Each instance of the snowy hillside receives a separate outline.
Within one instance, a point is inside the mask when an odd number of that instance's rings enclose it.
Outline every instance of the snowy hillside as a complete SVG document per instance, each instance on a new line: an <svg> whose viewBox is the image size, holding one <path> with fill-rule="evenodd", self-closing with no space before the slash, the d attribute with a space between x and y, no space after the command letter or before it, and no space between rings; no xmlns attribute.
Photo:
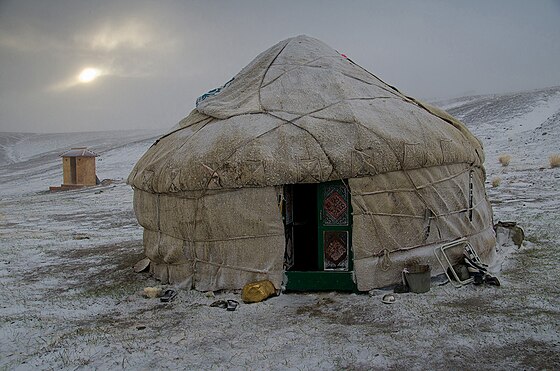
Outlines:
<svg viewBox="0 0 560 371"><path fill-rule="evenodd" d="M470 129L484 144L486 161L488 192L494 207L495 220L511 219L530 224L535 216L533 211L548 219L549 224L558 217L558 197L560 193L560 169L550 169L549 158L552 154L560 155L560 86L543 89L495 96L482 96L459 99L454 101L439 103L441 107L467 124ZM508 167L501 166L498 159L502 155L511 155L511 161ZM500 183L499 187L490 187L492 181ZM550 217L540 214L550 212ZM529 201L534 208L527 208Z"/></svg>
<svg viewBox="0 0 560 371"><path fill-rule="evenodd" d="M127 177L134 164L152 143L162 134L163 130L140 130L138 131L120 131L52 134L0 133L0 183L2 187L0 191L0 196L21 194L29 192L38 192L48 190L50 186L57 186L62 183L61 162L60 154L72 147L87 147L100 155L97 159L97 174L100 179L122 179Z"/></svg>
<svg viewBox="0 0 560 371"><path fill-rule="evenodd" d="M487 166L491 168L496 164L497 157L503 153L515 153L512 165L519 166L525 165L538 166L546 166L548 155L552 152L559 152L560 99L560 86L545 89L501 95L480 96L461 98L445 102L434 103L465 123L473 133L479 137L485 145L487 160Z"/></svg>
<svg viewBox="0 0 560 371"><path fill-rule="evenodd" d="M70 134L28 134L0 133L0 294L4 299L0 307L0 369L110 369L117 368L140 369L412 369L560 369L560 270L560 168L550 168L548 157L560 153L560 87L508 94L466 97L435 103L463 121L483 143L486 152L487 188L496 220L517 220L526 231L526 243L519 249L509 249L497 268L502 287L467 285L459 290L437 278L427 294L397 294L395 304L382 304L381 297L389 291L376 290L367 295L332 293L285 294L260 303L240 306L232 313L208 305L218 299L240 299L238 292L204 293L180 290L176 300L166 306L155 299L144 299L139 293L144 287L160 285L145 274L135 274L130 267L143 256L142 233L132 210L132 189L121 180L110 185L56 193L45 192L50 186L62 183L60 153L70 147L85 146L100 154L97 165L98 178L125 179L133 165L161 132L109 132ZM497 158L504 153L512 156L509 166L501 166Z"/></svg>

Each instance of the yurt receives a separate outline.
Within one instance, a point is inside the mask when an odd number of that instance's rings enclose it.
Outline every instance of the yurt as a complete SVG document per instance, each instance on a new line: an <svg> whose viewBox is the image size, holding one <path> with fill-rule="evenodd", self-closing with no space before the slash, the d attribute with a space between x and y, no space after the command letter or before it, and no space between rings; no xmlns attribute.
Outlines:
<svg viewBox="0 0 560 371"><path fill-rule="evenodd" d="M351 290L366 291L400 282L403 268L411 263L431 265L433 275L442 272L434 256L434 247L465 236L484 262L492 257L495 243L491 208L485 192L482 145L463 124L444 112L405 95L317 39L306 36L297 36L280 42L262 53L223 86L200 96L192 112L153 144L133 168L128 180L134 191L134 212L144 231L143 241L150 272L162 282L203 291L241 288L247 283L267 279L278 289L285 287L296 290Z"/></svg>

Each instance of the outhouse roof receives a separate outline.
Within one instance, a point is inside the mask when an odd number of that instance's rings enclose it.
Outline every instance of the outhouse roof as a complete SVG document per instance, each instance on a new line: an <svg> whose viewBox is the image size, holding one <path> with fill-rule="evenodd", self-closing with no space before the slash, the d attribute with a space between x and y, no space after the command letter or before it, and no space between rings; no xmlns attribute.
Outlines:
<svg viewBox="0 0 560 371"><path fill-rule="evenodd" d="M86 147L80 147L76 148L72 148L69 150L65 152L60 155L62 157L95 157L99 156L99 155L92 151L87 149Z"/></svg>

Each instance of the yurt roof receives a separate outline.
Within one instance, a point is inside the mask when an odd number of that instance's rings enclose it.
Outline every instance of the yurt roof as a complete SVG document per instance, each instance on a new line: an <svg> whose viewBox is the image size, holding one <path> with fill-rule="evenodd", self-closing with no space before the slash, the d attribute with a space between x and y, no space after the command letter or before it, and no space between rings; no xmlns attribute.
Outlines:
<svg viewBox="0 0 560 371"><path fill-rule="evenodd" d="M99 156L99 155L92 151L87 149L86 147L79 147L75 148L71 148L70 150L66 151L59 156L61 157L95 157Z"/></svg>
<svg viewBox="0 0 560 371"><path fill-rule="evenodd" d="M314 183L452 163L468 163L481 165L483 161L481 144L461 123L444 112L406 96L317 39L306 36L298 36L280 42L262 53L225 85L199 98L196 109L153 145L138 162L129 177L128 182L135 187L149 192L168 193L193 190L265 186L300 183Z"/></svg>

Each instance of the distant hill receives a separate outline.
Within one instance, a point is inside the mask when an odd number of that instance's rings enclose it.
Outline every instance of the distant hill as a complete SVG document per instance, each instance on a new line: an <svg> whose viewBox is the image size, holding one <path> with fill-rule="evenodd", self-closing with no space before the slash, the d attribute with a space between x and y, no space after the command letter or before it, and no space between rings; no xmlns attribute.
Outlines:
<svg viewBox="0 0 560 371"><path fill-rule="evenodd" d="M497 166L497 157L504 152L514 156L514 166L546 166L548 156L554 153L560 153L560 86L506 94L470 96L432 103L448 112L465 123L474 134L483 142L486 156L486 168Z"/></svg>
<svg viewBox="0 0 560 371"><path fill-rule="evenodd" d="M433 104L445 110L468 125L493 124L499 124L505 122L531 114L530 121L532 122L531 126L536 127L535 122L542 123L555 114L560 112L560 86L547 88L513 93L494 95L486 95L470 96L435 102Z"/></svg>
<svg viewBox="0 0 560 371"><path fill-rule="evenodd" d="M55 133L43 134L21 133L0 133L0 195L9 195L28 192L36 192L45 190L52 185L58 185L62 182L61 163L59 155L71 147L87 147L100 155L97 159L97 174L99 178L125 179L134 164L147 149L164 131L140 130L137 131L110 131L79 133Z"/></svg>
<svg viewBox="0 0 560 371"><path fill-rule="evenodd" d="M496 158L501 153L506 152L514 155L514 160L529 164L541 165L548 154L560 152L560 86L507 94L470 96L440 101L433 103L464 122L484 144L487 159L486 166L491 168L497 164ZM99 178L125 179L136 162L155 140L164 133L162 130L144 131L115 131L80 133L39 134L21 133L0 133L0 195L14 195L47 190L49 186L60 184L62 180L60 154L71 147L87 147L101 155L98 159L97 172Z"/></svg>

